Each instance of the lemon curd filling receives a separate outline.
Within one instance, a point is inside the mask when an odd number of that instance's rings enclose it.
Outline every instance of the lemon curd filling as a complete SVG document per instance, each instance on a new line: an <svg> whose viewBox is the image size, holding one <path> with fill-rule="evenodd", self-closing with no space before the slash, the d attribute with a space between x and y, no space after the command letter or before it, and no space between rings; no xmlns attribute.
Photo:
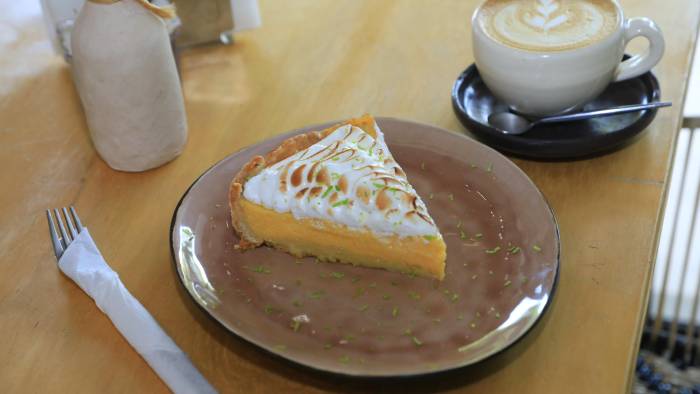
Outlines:
<svg viewBox="0 0 700 394"><path fill-rule="evenodd" d="M419 237L401 237L394 235L379 237L367 230L359 229L351 230L344 226L321 219L297 219L290 213L279 213L245 200L241 203L249 224L253 232L268 243L297 257L313 256L323 261L349 263L356 265L414 274L444 279L444 264L446 253L445 244L441 238Z"/></svg>

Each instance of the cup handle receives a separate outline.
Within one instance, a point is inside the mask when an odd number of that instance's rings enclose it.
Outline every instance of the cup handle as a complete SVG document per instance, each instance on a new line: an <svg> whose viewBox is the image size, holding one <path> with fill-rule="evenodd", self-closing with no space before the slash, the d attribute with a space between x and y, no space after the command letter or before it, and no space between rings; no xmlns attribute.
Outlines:
<svg viewBox="0 0 700 394"><path fill-rule="evenodd" d="M644 17L640 18L632 18L625 21L624 30L624 43L625 47L634 37L643 36L649 41L649 48L645 53L634 56L620 63L615 74L615 82L622 81L636 77L648 71L657 64L663 55L665 48L665 44L663 36L659 28L653 20Z"/></svg>

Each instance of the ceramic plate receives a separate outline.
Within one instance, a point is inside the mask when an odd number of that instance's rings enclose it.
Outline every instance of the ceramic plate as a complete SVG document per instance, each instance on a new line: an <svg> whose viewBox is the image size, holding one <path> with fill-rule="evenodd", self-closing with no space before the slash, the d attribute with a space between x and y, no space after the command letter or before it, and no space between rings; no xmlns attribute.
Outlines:
<svg viewBox="0 0 700 394"><path fill-rule="evenodd" d="M447 242L446 278L442 281L341 264L320 263L312 258L298 259L265 246L243 253L234 248L238 241L231 228L226 191L233 176L252 156L270 151L291 135L328 126L320 125L278 136L228 156L203 174L186 192L173 215L171 240L173 256L181 281L195 302L231 332L274 354L314 369L355 376L408 376L457 368L478 362L510 346L531 329L543 313L552 296L558 271L559 246L558 229L552 212L536 186L519 168L499 153L471 139L435 127L397 119L383 118L377 119L391 151L426 204Z"/></svg>

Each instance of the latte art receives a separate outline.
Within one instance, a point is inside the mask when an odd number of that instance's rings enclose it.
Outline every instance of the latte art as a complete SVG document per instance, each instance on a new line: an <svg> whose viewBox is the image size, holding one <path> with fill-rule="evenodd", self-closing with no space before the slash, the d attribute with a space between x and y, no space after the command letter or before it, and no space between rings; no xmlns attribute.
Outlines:
<svg viewBox="0 0 700 394"><path fill-rule="evenodd" d="M487 0L481 7L477 15L477 22L483 31L493 39L506 45L520 49L534 51L559 51L587 46L606 37L616 30L619 22L618 10L612 0Z"/></svg>
<svg viewBox="0 0 700 394"><path fill-rule="evenodd" d="M554 13L560 9L559 3L554 0L540 0L534 11L525 15L525 22L535 29L539 29L543 31L548 31L549 29L557 27L568 21L569 17L566 13L560 14Z"/></svg>

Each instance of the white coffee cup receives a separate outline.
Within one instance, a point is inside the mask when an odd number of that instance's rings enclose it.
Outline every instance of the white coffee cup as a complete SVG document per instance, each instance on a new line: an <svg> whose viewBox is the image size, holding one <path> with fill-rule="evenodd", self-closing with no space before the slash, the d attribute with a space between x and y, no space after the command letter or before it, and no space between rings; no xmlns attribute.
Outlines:
<svg viewBox="0 0 700 394"><path fill-rule="evenodd" d="M611 83L636 77L650 70L662 57L665 45L661 31L653 21L647 18L637 18L625 19L621 8L616 1L610 1L617 11L617 21L611 32L599 40L583 46L561 50L542 50L522 49L497 40L489 35L477 20L484 4L476 10L472 18L472 29L473 51L476 65L483 80L495 96L518 112L540 116L561 113L576 109L597 96ZM634 37L645 37L649 42L649 49L622 62L625 47ZM537 6L556 7L558 0L536 0Z"/></svg>

